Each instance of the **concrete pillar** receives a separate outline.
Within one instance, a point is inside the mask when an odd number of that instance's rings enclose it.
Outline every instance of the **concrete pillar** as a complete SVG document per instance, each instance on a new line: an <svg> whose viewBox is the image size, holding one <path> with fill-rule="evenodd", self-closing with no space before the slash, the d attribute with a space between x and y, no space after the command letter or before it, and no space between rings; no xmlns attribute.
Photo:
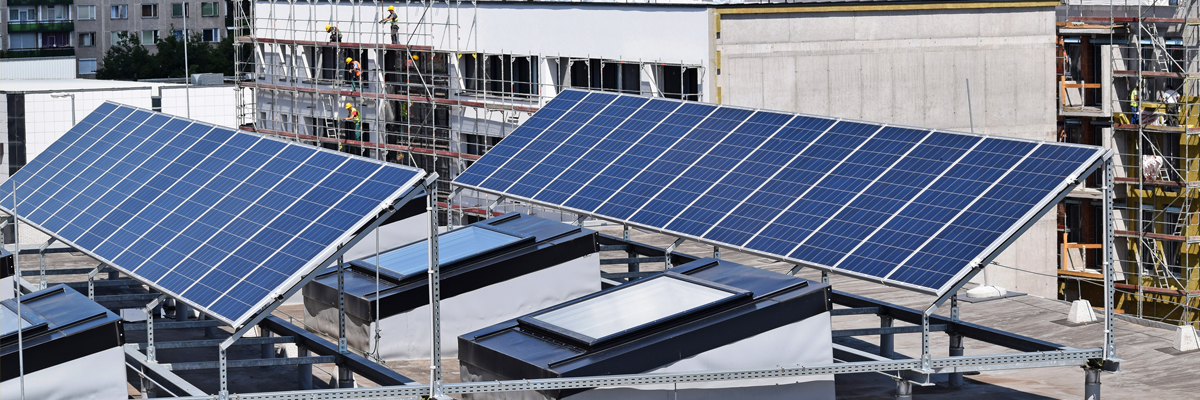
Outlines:
<svg viewBox="0 0 1200 400"><path fill-rule="evenodd" d="M889 359L894 358L894 334L880 334L880 350L879 355ZM880 315L880 326L883 328L893 327L895 321L890 316L884 315Z"/></svg>
<svg viewBox="0 0 1200 400"><path fill-rule="evenodd" d="M312 364L298 364L297 377L301 390L310 390L313 388L312 381ZM297 344L297 357L309 357L309 350L302 344Z"/></svg>
<svg viewBox="0 0 1200 400"><path fill-rule="evenodd" d="M962 357L964 352L963 341L963 336L959 335L954 335L950 335L949 356L954 357ZM959 373L951 373L948 377L950 387L960 387L964 385L964 380L963 375L960 371Z"/></svg>
<svg viewBox="0 0 1200 400"><path fill-rule="evenodd" d="M896 393L895 397L898 399L912 400L912 385L910 381L904 379L898 378L894 378L897 384L896 389Z"/></svg>
<svg viewBox="0 0 1200 400"><path fill-rule="evenodd" d="M1100 400L1101 396L1101 382L1100 380L1101 370L1096 368L1084 368L1085 372L1085 400Z"/></svg>

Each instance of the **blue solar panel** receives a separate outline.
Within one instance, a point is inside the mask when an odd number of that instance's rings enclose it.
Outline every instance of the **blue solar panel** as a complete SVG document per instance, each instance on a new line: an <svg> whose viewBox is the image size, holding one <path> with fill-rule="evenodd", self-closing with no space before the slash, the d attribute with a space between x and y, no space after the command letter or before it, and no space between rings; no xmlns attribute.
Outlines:
<svg viewBox="0 0 1200 400"><path fill-rule="evenodd" d="M420 170L337 153L106 102L0 187L0 208L10 212L13 206L13 182L17 182L17 215L55 237L212 316L238 327L312 271L355 231L412 188L424 175Z"/></svg>
<svg viewBox="0 0 1200 400"><path fill-rule="evenodd" d="M1103 148L966 134L667 100L567 90L521 127L517 139L507 138L455 180L458 185L722 246L941 295L964 277L972 265L1000 252L1000 245L1054 204L1050 201L1071 189L1075 181L1108 154Z"/></svg>

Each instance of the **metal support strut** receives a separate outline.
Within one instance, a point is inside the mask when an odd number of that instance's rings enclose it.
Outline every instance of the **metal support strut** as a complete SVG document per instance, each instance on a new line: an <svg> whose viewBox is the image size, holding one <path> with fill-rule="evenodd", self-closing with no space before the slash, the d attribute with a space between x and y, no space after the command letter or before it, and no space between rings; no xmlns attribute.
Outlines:
<svg viewBox="0 0 1200 400"><path fill-rule="evenodd" d="M889 359L894 358L894 334L881 334L879 341L879 355ZM880 324L881 328L889 328L894 326L894 319L887 315L880 315Z"/></svg>
<svg viewBox="0 0 1200 400"><path fill-rule="evenodd" d="M1084 367L1085 375L1085 385L1084 400L1100 400L1101 396L1101 369L1097 368Z"/></svg>
<svg viewBox="0 0 1200 400"><path fill-rule="evenodd" d="M94 300L95 296L94 277L101 271L105 264L102 263L88 273L88 298Z"/></svg>
<svg viewBox="0 0 1200 400"><path fill-rule="evenodd" d="M912 383L906 379L902 378L894 378L896 383L896 392L895 399L905 399L912 400Z"/></svg>
<svg viewBox="0 0 1200 400"><path fill-rule="evenodd" d="M442 385L440 347L441 343L440 320L440 279L438 233L438 217L436 197L431 187L438 175L436 171L426 178L425 183L427 190L427 210L430 216L430 221L428 245L428 269L431 318L431 353L430 398L440 398L443 394Z"/></svg>
<svg viewBox="0 0 1200 400"><path fill-rule="evenodd" d="M47 287L46 272L46 265L45 261L44 250L54 243L56 239L52 237L47 242L40 246L38 252L40 265L39 270L40 277L39 282L39 289L44 289ZM19 253L19 246L18 251Z"/></svg>
<svg viewBox="0 0 1200 400"><path fill-rule="evenodd" d="M960 357L964 355L963 336L951 331L949 338L949 351L948 355L952 357ZM956 294L951 297L951 320L954 322L960 322L960 315L958 302ZM959 372L949 374L948 379L950 386L955 387L963 386L964 382L963 374Z"/></svg>
<svg viewBox="0 0 1200 400"><path fill-rule="evenodd" d="M665 258L664 263L664 269L670 269L673 267L672 262L672 254L678 246L684 243L686 239L679 238L669 246L666 249L664 253Z"/></svg>
<svg viewBox="0 0 1200 400"><path fill-rule="evenodd" d="M154 344L154 309L167 298L163 295L155 299L148 304L145 309L146 319L147 351L146 350L147 360L151 362L157 362L156 357L156 352Z"/></svg>

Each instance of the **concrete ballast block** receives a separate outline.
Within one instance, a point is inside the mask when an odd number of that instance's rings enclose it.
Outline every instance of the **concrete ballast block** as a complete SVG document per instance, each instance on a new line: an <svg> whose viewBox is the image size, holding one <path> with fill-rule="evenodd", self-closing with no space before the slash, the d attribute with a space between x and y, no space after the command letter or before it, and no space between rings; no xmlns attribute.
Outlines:
<svg viewBox="0 0 1200 400"><path fill-rule="evenodd" d="M1181 352L1186 352L1200 349L1200 338L1198 338L1197 333L1193 326L1189 325L1178 326L1173 345L1174 349Z"/></svg>
<svg viewBox="0 0 1200 400"><path fill-rule="evenodd" d="M1073 301L1067 318L1069 323L1077 324L1084 323L1097 322L1097 317L1089 301L1081 299Z"/></svg>

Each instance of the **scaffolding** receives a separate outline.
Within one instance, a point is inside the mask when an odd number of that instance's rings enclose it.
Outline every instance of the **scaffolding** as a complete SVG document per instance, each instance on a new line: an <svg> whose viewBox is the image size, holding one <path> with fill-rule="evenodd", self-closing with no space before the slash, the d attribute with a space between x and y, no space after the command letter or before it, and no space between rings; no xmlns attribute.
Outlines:
<svg viewBox="0 0 1200 400"><path fill-rule="evenodd" d="M234 11L239 91L251 90L250 95L238 96L238 124L241 129L281 137L359 155L414 166L440 175L437 190L442 225L466 225L488 216L485 209L497 199L469 191L453 190L450 182L563 89L573 87L699 101L703 65L667 60L625 60L586 54L560 55L484 52L479 49L478 3L442 2L246 1ZM491 211L522 211L565 222L576 221L574 214L507 202L493 206ZM361 88L347 69L346 57L362 63ZM345 119L348 103L362 114L360 128ZM387 18L389 5L395 8L397 32L393 37Z"/></svg>
<svg viewBox="0 0 1200 400"><path fill-rule="evenodd" d="M1102 1L1071 0L1060 6L1057 27L1059 137L1060 141L1102 145L1118 152L1117 175L1114 179L1118 198L1114 208L1117 266L1125 281L1116 284L1118 308L1131 316L1176 325L1197 323L1200 290L1200 205L1195 204L1200 195L1200 134L1200 90L1196 87L1200 74L1200 21L1197 0L1144 0ZM1094 301L1102 295L1098 269L1100 232L1095 195L1101 188L1094 179L1080 185L1071 199L1060 205L1060 295L1067 300L1083 298Z"/></svg>

